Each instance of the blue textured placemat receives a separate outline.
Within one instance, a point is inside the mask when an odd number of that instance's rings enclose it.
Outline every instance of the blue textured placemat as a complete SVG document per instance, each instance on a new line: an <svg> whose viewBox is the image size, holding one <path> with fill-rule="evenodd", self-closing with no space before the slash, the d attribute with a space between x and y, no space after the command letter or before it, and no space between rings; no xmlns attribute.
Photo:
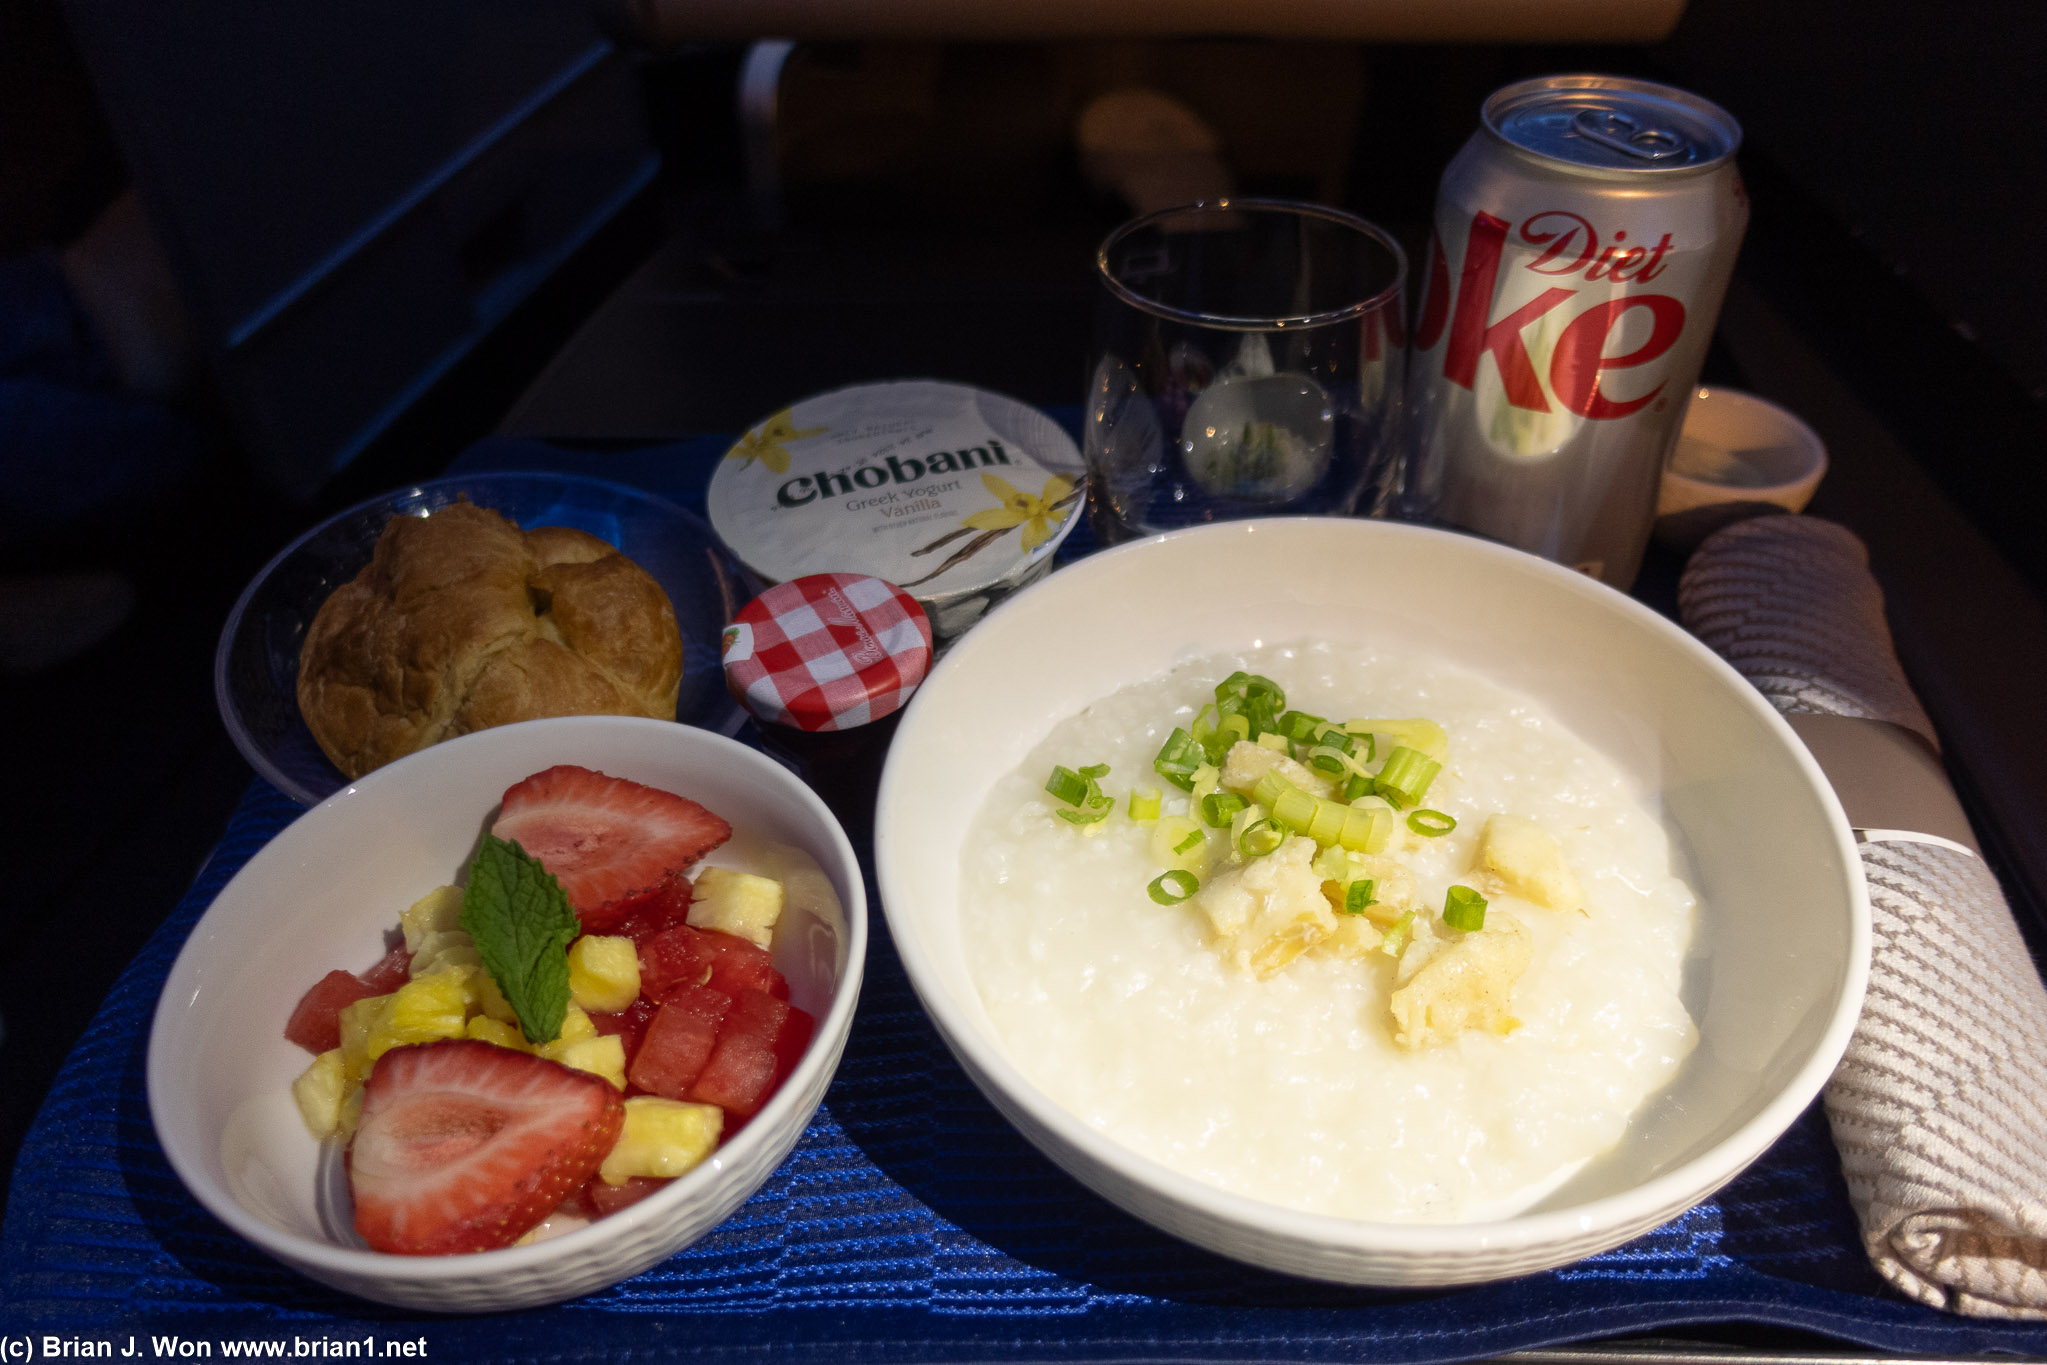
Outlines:
<svg viewBox="0 0 2047 1365"><path fill-rule="evenodd" d="M149 1125L142 1076L149 1018L170 965L200 914L235 871L299 811L271 787L254 784L189 894L121 979L60 1075L21 1151L0 1243L0 1329L89 1341L140 1330L211 1342L235 1336L329 1344L426 1337L431 1355L519 1360L783 1357L841 1364L902 1359L1446 1361L1681 1324L1738 1321L1800 1328L1895 1352L2047 1354L2047 1327L1949 1317L1889 1295L1863 1259L1822 1115L1811 1111L1759 1162L1716 1197L1630 1245L1560 1270L1507 1283L1433 1295L1342 1289L1263 1273L1182 1245L1098 1200L1037 1155L973 1089L919 1011L881 917L876 915L864 994L838 1077L790 1159L734 1217L697 1244L637 1279L565 1306L492 1319L435 1319L358 1302L302 1279L253 1251L195 1205L167 1166ZM515 468L544 461L635 483L688 502L722 441L603 455L495 441L463 458Z"/></svg>
<svg viewBox="0 0 2047 1365"><path fill-rule="evenodd" d="M1763 1160L1717 1196L1651 1236L1565 1269L1500 1285L1429 1296L1348 1290L1261 1273L1179 1244L1095 1198L1038 1156L976 1093L923 1018L878 917L861 1007L835 1085L788 1162L729 1222L660 1268L571 1305L494 1320L437 1320L420 1329L440 1351L468 1345L508 1359L595 1359L625 1356L778 1354L835 1361L958 1358L1025 1360L1133 1358L1437 1361L1682 1323L1741 1320L1801 1327L1895 1350L1954 1352L2047 1350L2047 1329L1955 1319L1887 1296L1861 1256L1822 1117L1809 1113ZM5 1308L17 1327L41 1333L131 1330L138 1321L194 1339L270 1329L307 1334L377 1323L403 1337L422 1318L358 1302L295 1276L229 1234L191 1200L166 1164L149 1125L142 1081L149 1018L172 960L213 895L299 809L267 785L253 785L192 891L121 979L59 1078L22 1150L0 1247Z"/></svg>

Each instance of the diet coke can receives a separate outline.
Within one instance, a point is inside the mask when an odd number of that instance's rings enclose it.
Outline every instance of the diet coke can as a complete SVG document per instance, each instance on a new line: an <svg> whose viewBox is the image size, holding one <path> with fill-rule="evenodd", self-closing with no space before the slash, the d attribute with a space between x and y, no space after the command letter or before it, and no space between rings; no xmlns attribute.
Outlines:
<svg viewBox="0 0 2047 1365"><path fill-rule="evenodd" d="M1741 128L1722 108L1688 92L1644 81L1576 74L1525 81L1498 90L1483 105L1483 124L1445 169L1437 201L1410 371L1413 443L1400 497L1403 513L1479 533L1564 563L1625 590L1635 577L1648 538L1661 477L1702 364L1747 220L1748 202L1733 161Z"/></svg>

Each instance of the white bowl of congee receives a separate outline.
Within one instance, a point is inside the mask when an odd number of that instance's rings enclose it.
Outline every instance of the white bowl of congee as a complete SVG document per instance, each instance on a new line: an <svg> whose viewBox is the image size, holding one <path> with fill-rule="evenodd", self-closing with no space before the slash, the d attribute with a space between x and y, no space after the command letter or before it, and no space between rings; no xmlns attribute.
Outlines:
<svg viewBox="0 0 2047 1365"><path fill-rule="evenodd" d="M1826 780L1786 724L1738 674L1667 619L1585 576L1499 545L1413 526L1351 519L1277 519L1213 524L1127 545L1064 568L1000 608L956 645L918 692L896 735L878 798L877 868L888 926L924 1008L981 1091L1048 1158L1114 1204L1186 1241L1259 1266L1342 1283L1415 1287L1478 1283L1561 1265L1644 1234L1709 1195L1762 1153L1816 1097L1847 1043L1866 984L1870 916L1852 834Z"/></svg>

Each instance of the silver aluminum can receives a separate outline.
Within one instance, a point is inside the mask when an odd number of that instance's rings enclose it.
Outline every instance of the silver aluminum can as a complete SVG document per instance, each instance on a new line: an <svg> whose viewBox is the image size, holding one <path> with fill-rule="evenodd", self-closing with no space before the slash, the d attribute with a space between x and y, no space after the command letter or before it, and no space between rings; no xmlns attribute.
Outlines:
<svg viewBox="0 0 2047 1365"><path fill-rule="evenodd" d="M1497 91L1484 104L1482 125L1451 161L1442 178L1412 340L1412 444L1400 494L1402 514L1466 529L1570 565L1625 590L1633 581L1649 536L1661 476L1705 356L1748 216L1747 198L1734 164L1741 128L1723 109L1693 94L1651 82L1572 74L1520 82Z"/></svg>

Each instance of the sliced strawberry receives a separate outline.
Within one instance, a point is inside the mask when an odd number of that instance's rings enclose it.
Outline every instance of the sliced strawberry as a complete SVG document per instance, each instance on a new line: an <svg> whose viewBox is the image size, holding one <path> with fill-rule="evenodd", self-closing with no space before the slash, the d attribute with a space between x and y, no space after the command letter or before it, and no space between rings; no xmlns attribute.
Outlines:
<svg viewBox="0 0 2047 1365"><path fill-rule="evenodd" d="M594 1174L622 1130L624 1110L621 1094L603 1078L538 1057L470 1039L393 1048L378 1059L365 1084L361 1122L347 1154L357 1230L374 1249L405 1254L445 1254L505 1247L534 1226Z"/></svg>
<svg viewBox="0 0 2047 1365"><path fill-rule="evenodd" d="M672 1099L683 1099L702 1071L718 1040L720 1025L733 1005L730 997L706 987L685 985L672 988L650 1024L628 1070L628 1081L639 1090Z"/></svg>
<svg viewBox="0 0 2047 1365"><path fill-rule="evenodd" d="M622 1185L612 1186L599 1179L594 1179L583 1189L582 1196L597 1216L604 1216L629 1206L657 1192L670 1182L666 1178L630 1177Z"/></svg>
<svg viewBox="0 0 2047 1365"><path fill-rule="evenodd" d="M596 910L579 915L583 933L632 937L638 944L665 930L685 923L693 897L693 884L679 872L672 873L645 890L607 903Z"/></svg>
<svg viewBox="0 0 2047 1365"><path fill-rule="evenodd" d="M672 873L686 868L730 837L730 824L695 802L677 795L572 765L561 765L530 776L506 790L493 834L517 843L555 875L579 916L600 914L607 905L649 889Z"/></svg>
<svg viewBox="0 0 2047 1365"><path fill-rule="evenodd" d="M362 999L392 993L409 980L410 956L402 941L366 973L354 974L337 970L329 973L304 994L286 1024L286 1039L316 1054L340 1046L339 1012Z"/></svg>

